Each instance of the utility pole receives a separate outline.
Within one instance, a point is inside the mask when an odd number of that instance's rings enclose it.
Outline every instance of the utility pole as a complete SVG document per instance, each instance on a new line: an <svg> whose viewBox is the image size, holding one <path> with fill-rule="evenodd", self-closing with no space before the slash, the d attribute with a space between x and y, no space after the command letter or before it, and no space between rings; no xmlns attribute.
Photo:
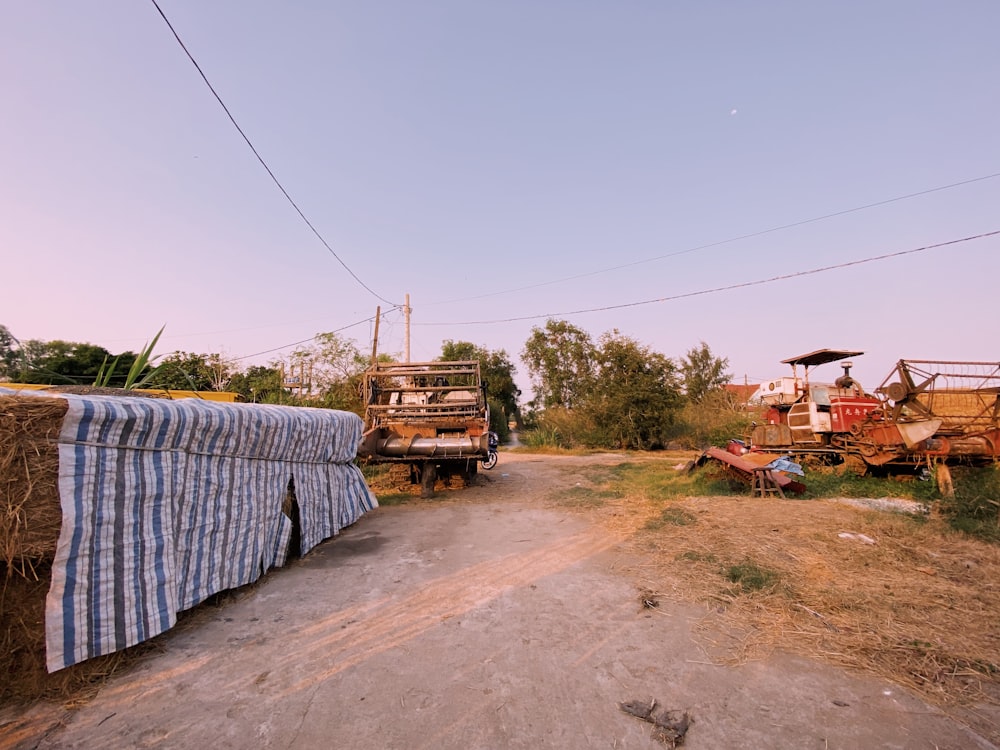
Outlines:
<svg viewBox="0 0 1000 750"><path fill-rule="evenodd" d="M375 320L373 339L371 365L374 370L377 360L378 337L380 317L380 306L377 306Z"/></svg>
<svg viewBox="0 0 1000 750"><path fill-rule="evenodd" d="M405 324L405 362L409 364L411 360L410 339L410 329L411 321L410 316L411 312L410 303L410 296L408 292L405 296L404 312Z"/></svg>

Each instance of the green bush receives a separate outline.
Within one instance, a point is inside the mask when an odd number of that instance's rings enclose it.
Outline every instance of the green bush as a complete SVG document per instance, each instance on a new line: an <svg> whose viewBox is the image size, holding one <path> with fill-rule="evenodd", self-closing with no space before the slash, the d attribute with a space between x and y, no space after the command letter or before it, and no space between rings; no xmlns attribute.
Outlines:
<svg viewBox="0 0 1000 750"><path fill-rule="evenodd" d="M743 439L749 434L752 421L758 417L756 411L746 409L732 398L727 392L719 390L708 394L698 403L688 402L680 411L678 421L672 433L672 438L685 447L691 449L701 449L707 446L725 446L730 439Z"/></svg>
<svg viewBox="0 0 1000 750"><path fill-rule="evenodd" d="M529 446L539 448L572 448L592 445L588 439L593 428L588 419L579 411L555 407L535 414L533 420L534 428L529 430L521 437L521 441Z"/></svg>
<svg viewBox="0 0 1000 750"><path fill-rule="evenodd" d="M490 411L490 429L497 434L500 444L508 442L510 435L510 431L508 423L508 418L501 403L493 399L488 399L488 403Z"/></svg>
<svg viewBox="0 0 1000 750"><path fill-rule="evenodd" d="M560 436L556 430L536 427L523 432L519 436L520 442L527 447L536 449L555 448L562 447Z"/></svg>

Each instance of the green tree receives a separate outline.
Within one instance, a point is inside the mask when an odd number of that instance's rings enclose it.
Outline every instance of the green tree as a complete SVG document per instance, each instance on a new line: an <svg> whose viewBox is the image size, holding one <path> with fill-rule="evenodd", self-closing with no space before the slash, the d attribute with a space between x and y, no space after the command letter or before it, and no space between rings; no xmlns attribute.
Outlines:
<svg viewBox="0 0 1000 750"><path fill-rule="evenodd" d="M534 327L521 355L527 367L535 393L534 405L544 408L559 407L571 409L585 399L594 379L594 365L595 349L590 336L583 330L565 321L558 321L549 319L543 328Z"/></svg>
<svg viewBox="0 0 1000 750"><path fill-rule="evenodd" d="M297 348L290 357L289 368L292 373L303 378L308 386L303 394L305 401L313 405L363 414L364 409L360 389L363 374L369 362L356 343L333 332L318 333L310 346Z"/></svg>
<svg viewBox="0 0 1000 750"><path fill-rule="evenodd" d="M0 324L0 380L13 380L21 371L23 362L20 349L20 344L14 336L6 326Z"/></svg>
<svg viewBox="0 0 1000 750"><path fill-rule="evenodd" d="M718 358L714 356L706 342L701 342L699 347L692 348L681 361L681 371L683 375L684 390L688 399L696 404L702 402L706 396L721 389L724 384L730 381L731 375L727 370L729 363L727 358Z"/></svg>
<svg viewBox="0 0 1000 750"><path fill-rule="evenodd" d="M199 354L176 351L162 359L153 387L181 390L206 391L213 390L222 390L232 376L230 367L219 354Z"/></svg>
<svg viewBox="0 0 1000 750"><path fill-rule="evenodd" d="M486 386L487 398L491 406L491 421L494 430L504 437L508 431L507 422L511 419L518 420L520 416L518 400L521 393L514 380L516 369L505 350L492 350L464 341L444 340L442 344L442 353L438 361L479 361L482 379Z"/></svg>
<svg viewBox="0 0 1000 750"><path fill-rule="evenodd" d="M593 442L608 447L643 450L664 447L683 401L677 366L671 359L615 331L602 335L595 353L596 377L588 395L584 409L588 414L595 433L592 437Z"/></svg>
<svg viewBox="0 0 1000 750"><path fill-rule="evenodd" d="M232 391L240 394L244 401L252 403L283 403L284 391L282 387L280 370L276 367L258 366L251 366L244 371L235 373L230 380L228 388Z"/></svg>
<svg viewBox="0 0 1000 750"><path fill-rule="evenodd" d="M43 384L61 384L86 385L91 384L101 371L103 364L116 358L105 348L87 343L80 343L57 340L45 342L34 339L24 343L23 352L26 362L18 381ZM131 352L126 352L118 356L127 371L137 356Z"/></svg>

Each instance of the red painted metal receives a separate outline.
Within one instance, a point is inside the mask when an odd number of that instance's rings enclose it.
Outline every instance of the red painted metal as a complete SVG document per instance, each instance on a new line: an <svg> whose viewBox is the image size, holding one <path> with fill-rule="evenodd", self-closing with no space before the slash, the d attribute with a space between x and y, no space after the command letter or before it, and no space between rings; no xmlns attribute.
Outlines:
<svg viewBox="0 0 1000 750"><path fill-rule="evenodd" d="M879 401L873 398L857 397L848 397L830 396L831 429L835 433L851 431L852 425L859 424L863 422L882 406Z"/></svg>

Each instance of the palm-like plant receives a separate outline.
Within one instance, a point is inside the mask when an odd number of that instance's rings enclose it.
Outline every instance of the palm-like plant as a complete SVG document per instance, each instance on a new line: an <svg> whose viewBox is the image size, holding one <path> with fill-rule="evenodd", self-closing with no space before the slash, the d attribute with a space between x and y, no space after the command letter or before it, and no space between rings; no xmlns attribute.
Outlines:
<svg viewBox="0 0 1000 750"><path fill-rule="evenodd" d="M153 352L165 328L165 324L153 338L151 342L147 343L132 364L126 376L123 388L127 390L141 388L151 383L159 371L161 366L151 367L148 371L143 373L159 355L153 357ZM120 358L119 355L108 365L106 357L94 381L94 386L103 387L109 386Z"/></svg>

